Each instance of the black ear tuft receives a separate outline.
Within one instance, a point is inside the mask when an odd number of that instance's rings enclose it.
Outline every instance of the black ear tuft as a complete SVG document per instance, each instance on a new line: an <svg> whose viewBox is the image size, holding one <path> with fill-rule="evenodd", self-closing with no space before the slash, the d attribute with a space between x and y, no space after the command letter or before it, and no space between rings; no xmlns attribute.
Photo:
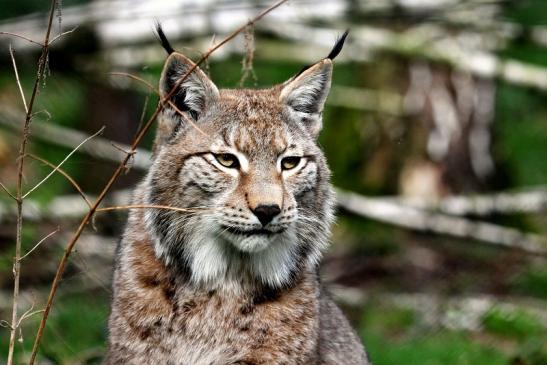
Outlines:
<svg viewBox="0 0 547 365"><path fill-rule="evenodd" d="M331 60L338 56L338 55L342 49L345 41L349 33L349 29L344 32L344 33L336 42L333 48L329 54L328 54L327 58Z"/></svg>
<svg viewBox="0 0 547 365"><path fill-rule="evenodd" d="M349 33L349 29L343 33L343 34L336 42L333 48L330 52L326 58L332 60L336 57L338 56L342 49L345 41ZM297 77L312 66L314 65L312 64L303 67L294 77L295 78Z"/></svg>
<svg viewBox="0 0 547 365"><path fill-rule="evenodd" d="M156 35L161 44L168 54L169 55L175 52L164 33L160 23L156 20Z"/></svg>

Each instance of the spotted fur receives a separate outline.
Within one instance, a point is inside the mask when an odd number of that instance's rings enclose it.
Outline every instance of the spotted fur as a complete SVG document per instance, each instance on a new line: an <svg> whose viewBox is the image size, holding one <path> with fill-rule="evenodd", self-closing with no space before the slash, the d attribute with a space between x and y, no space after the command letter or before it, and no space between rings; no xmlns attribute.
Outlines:
<svg viewBox="0 0 547 365"><path fill-rule="evenodd" d="M189 209L185 212L151 208L131 211L127 227L119 248L113 286L114 292L109 327L109 349L105 364L171 364L175 365L272 364L341 364L354 365L368 364L362 345L342 314L322 289L317 272L322 253L326 249L333 216L333 193L329 180L330 174L325 158L316 141L322 124L321 115L330 84L333 63L327 57L283 84L262 90L219 90L198 67L183 82L179 81L195 64L179 53L173 52L167 60L160 83L161 96L169 95L173 104L166 103L160 119L155 142L153 166L134 194L134 203L170 206ZM257 212L259 206L278 206L280 211L269 221L262 223ZM224 166L219 156L228 156L237 163L237 168ZM285 158L292 158L295 163L286 168Z"/></svg>

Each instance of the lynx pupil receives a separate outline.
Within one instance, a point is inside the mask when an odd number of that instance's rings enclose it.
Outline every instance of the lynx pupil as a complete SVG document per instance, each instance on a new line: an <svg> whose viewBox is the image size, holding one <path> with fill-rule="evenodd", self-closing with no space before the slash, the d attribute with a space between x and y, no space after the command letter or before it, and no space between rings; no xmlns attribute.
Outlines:
<svg viewBox="0 0 547 365"><path fill-rule="evenodd" d="M294 168L297 166L301 159L300 157L292 156L291 157L287 157L283 158L281 162L281 166L283 170L289 170Z"/></svg>
<svg viewBox="0 0 547 365"><path fill-rule="evenodd" d="M236 156L232 154L227 153L224 153L220 154L216 154L215 157L216 159L222 166L230 168L238 168L239 166L239 162Z"/></svg>

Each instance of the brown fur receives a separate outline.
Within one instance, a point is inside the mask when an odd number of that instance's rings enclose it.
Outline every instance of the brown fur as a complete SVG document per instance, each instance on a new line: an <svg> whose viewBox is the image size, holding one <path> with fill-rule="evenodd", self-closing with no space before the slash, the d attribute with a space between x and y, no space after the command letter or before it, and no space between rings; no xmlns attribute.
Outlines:
<svg viewBox="0 0 547 365"><path fill-rule="evenodd" d="M363 365L368 364L362 345L341 312L325 293L318 278L318 263L326 244L332 217L333 193L328 181L330 174L324 157L315 140L321 128L320 114L330 85L331 61L326 58L283 85L264 90L218 90L198 68L183 85L173 100L186 115L180 116L167 106L160 120L154 150L154 163L147 177L136 190L134 203L167 205L198 210L187 214L172 211L148 209L131 211L124 236L119 246L113 285L114 291L109 327L109 348L105 364L225 365L229 364L276 365ZM159 87L165 95L175 80L194 64L179 53L169 56ZM279 212L268 223L258 222L256 210L266 204L279 207ZM217 155L228 149L241 165L233 168L220 166ZM286 153L299 159L298 165L287 169L280 167ZM199 129L193 128L186 118L193 118Z"/></svg>
<svg viewBox="0 0 547 365"><path fill-rule="evenodd" d="M171 277L169 271L154 254L151 243L144 232L133 232L142 238L132 242L123 253L129 259L122 270L118 267L114 284L115 292L114 311L109 325L111 342L107 363L142 364L152 351L155 355L154 364L172 362L173 350L185 343L194 343L204 347L227 346L221 351L225 358L211 363L218 364L242 363L247 364L312 364L317 362L317 340L311 340L319 330L318 309L319 286L313 275L307 274L293 287L273 297L248 295L238 297L220 292L193 289ZM145 345L132 348L137 343ZM126 354L121 358L117 357L121 354ZM180 364L191 364L185 361ZM175 346L167 347L171 343ZM122 338L120 342L114 341Z"/></svg>

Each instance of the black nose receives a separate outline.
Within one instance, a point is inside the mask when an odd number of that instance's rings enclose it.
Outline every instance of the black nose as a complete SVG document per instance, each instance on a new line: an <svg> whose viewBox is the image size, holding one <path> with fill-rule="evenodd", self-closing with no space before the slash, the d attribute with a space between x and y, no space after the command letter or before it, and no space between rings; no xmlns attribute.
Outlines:
<svg viewBox="0 0 547 365"><path fill-rule="evenodd" d="M281 211L280 207L276 204L268 205L261 204L256 207L256 208L252 210L255 215L259 220L263 226L265 226L270 222L271 222L273 218L281 212Z"/></svg>

